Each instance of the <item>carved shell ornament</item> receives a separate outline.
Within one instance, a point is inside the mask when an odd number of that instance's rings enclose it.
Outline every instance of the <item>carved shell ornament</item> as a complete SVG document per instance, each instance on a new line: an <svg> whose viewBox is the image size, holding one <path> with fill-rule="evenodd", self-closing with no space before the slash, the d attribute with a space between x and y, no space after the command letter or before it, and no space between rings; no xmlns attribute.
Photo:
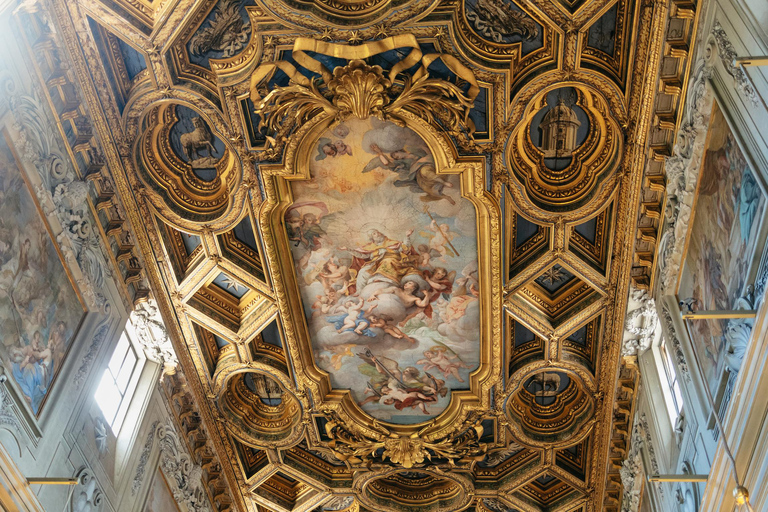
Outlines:
<svg viewBox="0 0 768 512"><path fill-rule="evenodd" d="M621 460L629 453L638 377L620 358L628 280L649 288L678 274L672 245L682 250L687 217L682 176L695 181L691 116L709 119L705 78L732 50L715 19L709 63L693 67L700 3L575 0L220 0L176 2L97 1L52 2L15 13L22 53L59 78L33 98L11 90L3 103L26 128L19 147L44 209L60 216L64 257L98 285L87 264L105 250L122 300L135 305L153 293L169 330L162 336L146 315L146 346L171 374L176 362L166 345L172 340L180 369L161 384L179 431L176 439L166 426L142 433L132 495L143 498L160 442L169 485L186 505L223 512L236 509L419 512L585 509L621 510ZM82 388L111 330L96 327L72 384ZM736 369L749 326L744 323L725 332L729 366ZM631 316L638 346L649 338L651 317L640 312ZM665 313L663 326L680 371L686 365ZM660 227L664 200L684 221ZM663 273L655 270L660 246L672 254ZM164 456L182 452L183 437L195 445L189 458ZM726 62L723 77L743 86ZM95 292L77 278L88 303ZM91 440L102 438L102 428L89 427ZM752 96L746 85L738 94L748 103ZM89 220L77 213L88 202ZM678 124L685 143L675 145ZM6 406L0 420L17 414Z"/></svg>

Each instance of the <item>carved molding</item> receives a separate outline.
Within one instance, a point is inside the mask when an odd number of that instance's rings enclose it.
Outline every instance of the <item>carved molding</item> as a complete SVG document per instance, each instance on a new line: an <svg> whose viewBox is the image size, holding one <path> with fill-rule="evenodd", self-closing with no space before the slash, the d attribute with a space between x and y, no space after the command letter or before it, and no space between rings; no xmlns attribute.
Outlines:
<svg viewBox="0 0 768 512"><path fill-rule="evenodd" d="M726 71L734 80L734 84L736 88L742 95L746 97L752 106L757 107L762 105L755 90L745 72L743 68L734 64L734 60L738 55L719 21L715 20L711 32L717 44L718 54Z"/></svg>
<svg viewBox="0 0 768 512"><path fill-rule="evenodd" d="M685 126L686 95L691 96L698 86L698 68L692 65L690 52L695 42L698 2L685 0L672 0L662 46L658 89L652 114L652 121L648 126L647 140L650 150L646 159L638 218L631 277L636 287L649 289L653 286L657 256L660 252L659 247L664 245L664 239L660 231L664 232L665 170L665 160L674 152L675 131L682 117ZM687 78L693 67L695 73L691 79ZM661 253L659 267L666 257ZM669 186L665 192L669 195Z"/></svg>
<svg viewBox="0 0 768 512"><path fill-rule="evenodd" d="M488 445L480 441L483 435L482 419L477 415L470 415L460 428L444 438L428 442L414 435L409 438L393 435L386 429L378 427L375 435L365 436L352 432L346 428L343 421L333 410L323 411L328 419L325 427L326 435L332 440L325 444L339 460L346 461L355 467L368 461L385 462L405 468L422 467L426 465L425 460L431 462L433 457L448 460L452 466L460 465L484 459ZM375 455L380 448L384 450L380 456Z"/></svg>
<svg viewBox="0 0 768 512"><path fill-rule="evenodd" d="M667 160L665 166L667 199L665 208L663 232L659 246L659 269L661 280L661 290L663 294L675 294L674 288L682 263L682 258L699 176L714 98L709 80L712 76L715 57L719 57L727 73L733 77L736 87L751 103L756 104L755 92L749 83L741 68L735 68L732 61L736 54L721 24L716 20L702 51L703 56L698 59L691 77L683 117L672 156Z"/></svg>
<svg viewBox="0 0 768 512"><path fill-rule="evenodd" d="M71 512L97 512L102 509L103 494L96 478L90 468L84 467L75 475L78 479L78 483L73 492L70 502Z"/></svg>
<svg viewBox="0 0 768 512"><path fill-rule="evenodd" d="M90 371L90 368L110 330L109 317L107 317L97 328L86 353L83 357L80 365L72 381L75 386L75 389L79 389L82 385Z"/></svg>
<svg viewBox="0 0 768 512"><path fill-rule="evenodd" d="M666 331L667 341L671 342L673 349L677 368L685 379L690 382L691 378L688 366L683 353L680 340L677 336L673 321L669 310L665 303L662 306L662 317Z"/></svg>
<svg viewBox="0 0 768 512"><path fill-rule="evenodd" d="M167 481L176 502L190 512L212 512L212 508L207 496L202 480L202 468L196 464L187 452L184 442L180 438L171 421L165 424L161 424L155 429L160 449L160 467Z"/></svg>
<svg viewBox="0 0 768 512"><path fill-rule="evenodd" d="M735 374L740 371L745 353L749 344L755 320L754 318L744 318L740 319L730 319L727 324L726 328L725 337L726 343L724 357L726 369ZM749 285L744 296L739 298L736 303L736 309L747 310L755 310L753 286Z"/></svg>
<svg viewBox="0 0 768 512"><path fill-rule="evenodd" d="M161 379L166 375L174 375L179 363L164 323L154 299L150 299L140 302L130 316L130 320L139 342L144 350L147 358L163 366L163 373Z"/></svg>
<svg viewBox="0 0 768 512"><path fill-rule="evenodd" d="M159 421L155 421L151 426L147 435L147 437L143 446L136 473L133 480L131 490L131 495L135 496L142 484L151 452Z"/></svg>
<svg viewBox="0 0 768 512"><path fill-rule="evenodd" d="M606 469L606 490L603 505L605 511L619 511L628 490L625 474L626 458L634 442L632 438L633 432L633 422L638 422L635 415L636 397L639 392L639 382L640 378L638 368L634 365L636 357L627 357L622 360L613 407L613 420L611 426L611 438L608 461Z"/></svg>
<svg viewBox="0 0 768 512"><path fill-rule="evenodd" d="M635 418L630 444L630 450L626 458L622 464L620 471L623 488L623 492L621 512L636 512L639 510L641 495L645 478L645 472L642 457L642 449L645 443L643 428L640 418Z"/></svg>
<svg viewBox="0 0 768 512"><path fill-rule="evenodd" d="M121 164L115 153L115 147L103 148L110 161L121 172L115 172L115 179L126 204L132 204L131 211L127 211L138 231L135 240L138 247L140 245L150 268L147 269L155 286L157 286L156 293L161 306L169 321L168 328L172 333L175 342L188 341L190 350L184 345L177 345L181 349L177 352L190 379L189 383L179 374L167 378L162 386L165 392L169 409L172 409L178 420L176 423L178 430L177 442L183 442L193 458L192 470L196 463L201 469L201 476L212 506L222 509L219 504L232 496L226 496L230 492L237 497L239 505L244 509L243 500L251 506L248 494L253 486L245 485L238 464L237 456L229 442L224 425L214 420L221 420L214 403L216 397L204 369L195 374L194 372L197 369L193 363L197 362L193 336L190 335L184 321L194 315L195 320L204 321L204 314L194 310L194 307L187 308L185 296L187 299L199 289L199 281L196 280L213 266L200 265L199 275L187 275L184 279L187 281L174 288L174 282L172 278L163 283L162 278L167 276L162 274L163 270L157 270L165 264L156 233L153 232L154 226L146 225L146 233L144 227L137 222L143 216L149 218L149 211L153 206L147 204L146 188L143 189L135 179L135 169L132 169L127 158L124 158L125 173L122 172ZM547 81L573 81L578 83L590 84L605 94L604 85L598 84L604 77L597 77L597 73L572 72L575 65L573 60L576 54L576 37L581 23L586 23L587 18L592 19L602 9L596 2L585 6L578 15L574 15L574 21L564 28L563 36L556 35L554 44L549 45L543 50L549 54L542 59L556 67L559 66L557 55L563 42L568 47L566 52L575 55L570 57L565 57L567 70L558 69L552 73L537 63L536 66L527 67L525 73L517 73L514 61L518 57L509 53L503 55L497 53L499 60L504 59L503 65L498 69L505 68L502 72L492 72L480 65L474 68L477 61L473 58L466 59L464 49L455 47L458 36L452 32L457 28L442 11L432 18L425 14L426 17L413 20L413 23L406 27L393 27L392 26L371 27L364 30L352 30L353 25L347 25L343 30L323 23L315 23L313 19L296 16L296 13L286 7L288 2L272 2L271 9L276 13L278 10L291 22L303 21L303 25L317 29L317 34L305 34L303 31L301 35L315 38L312 44L325 40L342 40L349 38L351 43L360 43L361 40L378 39L374 42L379 45L393 33L401 35L408 31L418 37L420 46L426 42L434 46L434 51L453 54L460 62L467 63L485 83L481 84L487 92L488 108L495 111L493 115L488 115L488 123L492 125L494 137L500 142L481 148L469 138L466 132L449 134L458 138L466 137L465 140L454 140L457 147L471 153L484 153L487 155L498 152L515 123L507 118L507 103L512 95L509 90L510 61L512 61L512 74L516 75L515 80L519 78L521 84L528 79L528 75L538 74L547 75ZM220 131L222 120L214 119L218 132L234 139L242 136L236 124L240 111L238 110L241 97L243 102L247 100L245 86L248 84L240 83L235 85L235 74L219 73L215 63L210 66L221 80L220 87L216 88L211 98L201 99L186 88L190 84L170 83L165 63L162 62L162 53L157 48L165 48L164 46L171 36L179 31L167 30L169 27L185 29L178 21L184 11L183 8L175 10L180 16L169 18L175 25L169 22L164 27L158 24L158 31L153 35L153 45L156 45L148 55L148 69L156 75L157 90L149 90L149 83L146 89L142 89L142 98L135 98L135 103L128 107L125 120L115 115L113 105L107 105L106 97L96 97L90 81L97 82L97 89L100 85L109 85L101 81L103 72L101 69L95 70L89 78L81 61L71 74L78 77L88 97L88 104L93 112L101 112L100 107L105 110L107 119L93 119L101 131L99 133L105 135L104 143L117 147L123 156L130 155L131 136L123 138L124 125L129 127L125 132L131 133L131 123L135 123L135 114L155 101L184 100L193 105L207 116L217 108L205 103L211 99L212 103L219 101L228 109L222 119L233 119L231 130ZM590 389L590 395L594 393L597 404L600 428L596 428L594 435L590 434L590 442L594 442L594 445L589 445L591 454L588 456L593 464L589 464L589 473L583 476L583 482L574 481L578 478L573 478L567 484L589 495L579 499L599 502L602 498L605 483L601 481L602 469L594 470L605 462L605 454L612 449L612 434L608 425L611 420L612 412L610 403L603 403L604 394L612 397L620 346L616 343L606 344L608 348L600 347L600 361L613 361L613 364L604 364L604 367L612 366L609 370L599 368L599 374L594 374L591 378L601 383ZM283 49L290 47L294 43L296 33L290 31L295 29L280 29L280 35L269 32L278 32L274 21L266 14L261 13L257 17L253 11L249 11L250 25L254 34L249 48L254 48L257 56L251 60L240 59L238 64L241 77L249 72L259 63L274 61L278 46ZM261 200L258 186L248 185L248 192L233 196L231 212L217 222L215 226L194 226L193 223L184 223L175 218L171 218L175 227L202 238L202 246L207 254L210 252L216 257L216 264L229 264L225 255L215 255L216 240L214 237L221 234L225 228L231 229L231 223L239 214L237 211L243 201L249 201L252 207L257 206ZM594 285L601 290L608 290L607 298L599 297L588 309L578 313L568 321L572 323L559 328L563 332L595 314L607 304L613 305L614 289L610 283L617 283L616 296L618 299L614 302L622 304L626 296L624 285L616 282L621 278L619 268L624 269L624 263L631 256L625 250L616 248L613 255L617 265L611 260L610 278L598 279L595 272L587 271L585 279L590 286ZM274 306L263 308L264 313L258 319L248 319L249 323L244 323L235 335L222 329L217 324L211 324L215 330L224 337L229 338L231 347L227 349L227 356L247 361L253 354L249 353L249 340L262 326L262 320L275 313ZM658 34L650 36L644 33L638 43L640 67L635 63L635 71L650 61L646 59L646 46L655 63L663 18L659 2L652 3L648 9L648 4L638 8L637 26L658 26ZM630 189L629 182L635 183L642 157L629 158L636 151L627 143L626 152L619 157L628 161L622 162L622 171L632 175L632 179L622 180L622 189L615 195L617 208L636 201L636 191L624 192ZM93 4L93 12L102 21L114 21L121 31L130 32L126 41L137 47L145 49L151 45L142 45L143 37L126 29L130 22L119 20L114 15L108 18L103 7L98 7L98 1L86 3ZM636 113L640 108L630 108L625 103L625 98L613 90L613 94L607 96L610 107L621 119L618 120L623 132L624 124L630 118L634 119ZM487 158L488 169L477 170L484 176L477 182L485 184L485 171L488 170L494 182L489 186L495 193L500 191L499 170L503 168L503 159L496 153ZM99 181L99 187L89 185L84 187L76 183L72 185L72 190L62 188L61 197L66 199L65 194L71 194L75 198L78 192L85 190L92 195L98 194L104 197L104 211L112 215L113 209L105 205L108 203L108 185L103 190ZM621 335L622 324L620 316L609 312L605 317L600 336L615 341ZM370 109L370 103L377 99L376 95L359 96L340 108L331 101L331 108L346 112L364 107ZM358 85L373 75L360 68L345 77L348 80L344 83L339 82L347 90L355 90ZM635 98L645 95L648 86L654 86L655 78L638 77L637 79L633 78L632 95ZM620 219L618 215L616 220L616 245L623 246L627 241L622 233L629 232L627 224L634 222L633 218L624 219L623 210ZM165 365L171 360L175 367L175 360L159 345L152 335L149 345L155 359ZM262 157L268 159L266 154L248 153L242 150L242 144L233 143L249 172L253 172L252 160ZM563 250L563 219L557 219L557 227L553 229L553 238L559 255ZM353 4L362 4L365 2L356 0L317 0L312 4L338 5L345 9ZM280 146L288 143L281 138L289 132L275 133L275 143L267 152L272 152L276 160L281 154ZM463 3L459 1L444 2L438 7L446 12L454 9L460 18L462 15ZM415 13L409 12L409 8L392 11L392 16L387 19L388 22L394 18L402 22ZM317 400L318 393L308 389L296 396L305 404ZM133 260L137 251L132 247L127 250L131 256L126 261L133 261L131 272L136 272L143 277L140 261ZM79 7L69 7L69 14L77 26L86 19L83 13L77 11ZM147 459L152 450L158 424L154 424L146 445ZM489 436L489 429L484 434L473 429L467 431L471 442L477 442L479 446L479 436ZM400 5L415 5L425 7L437 4L430 0L420 0L415 2L401 2ZM442 444L443 436L449 432L441 431L427 440L432 444ZM491 403L505 392L499 386L489 392ZM551 330L541 334L552 340L550 353L553 354L557 344ZM394 446L411 442L406 436L396 440L385 440ZM144 317L140 320L152 334L157 327ZM542 7L550 17L553 14L558 14L558 9L556 5ZM287 358L295 347L287 343L281 349ZM287 456L288 450L283 453L269 452L270 460ZM87 55L92 65L99 67L98 54ZM508 431L506 425L496 425L500 437L504 437ZM169 314L171 300L165 300L173 296L173 305L176 308L177 318ZM501 344L502 337L497 335L499 328L494 327L494 343ZM515 488L523 486L523 482L515 487L512 483L504 484L511 495ZM78 45L70 43L72 53L86 52L90 50L75 48ZM533 506L518 506L513 497L508 501L522 510L532 509ZM496 410L494 421L504 421L501 410ZM159 289L165 284L169 289L163 291L168 293L168 297L161 297ZM78 34L84 42L88 31L78 28ZM258 183L256 175L245 177L251 184ZM649 109L644 107L637 117L647 117ZM627 103L637 103L647 102L649 107L651 100L628 100ZM447 124L437 117L430 119L433 124ZM225 464L228 478L224 477L219 459ZM139 488L144 475L144 469L137 475ZM302 422L308 425L311 420L309 415L301 417ZM369 6L384 4L388 2L379 2L378 0L366 3ZM202 20L197 12L191 14L196 23ZM528 470L524 477L529 480L536 476ZM476 406L480 409L488 406L487 399ZM495 252L491 256L498 260L501 259L500 251ZM497 272L494 275L494 283L502 281ZM246 275L233 272L234 277L242 279ZM249 50L244 50L233 57L244 56ZM349 48L359 49L366 46L355 44ZM558 20L564 20L567 16L560 12ZM482 384L487 392L492 383ZM107 137L114 136L118 140L108 142ZM160 338L167 340L168 334L164 331ZM531 10L531 6L524 2L524 9ZM479 457L484 454L480 450L473 454ZM338 458L332 461L331 468L338 463ZM504 366L502 362L495 361L491 364ZM265 303L274 299L272 295L265 299ZM131 194L131 188L136 192L135 200ZM502 505L509 504L503 498L500 502ZM257 1L260 10L264 2ZM105 128L112 128L114 131L110 134ZM295 0L305 4L311 3L303 0ZM198 88L199 82L194 82L193 87ZM282 321L286 321L285 315L281 313ZM555 465L551 471L560 471ZM64 8L58 7L60 16ZM189 3L178 4L185 8ZM297 22L291 26L302 25L302 23ZM649 75L655 75L655 71L649 71ZM192 393L199 402L196 405ZM654 70L657 68L654 63L651 67ZM487 87L489 81L494 87ZM128 233L126 226L122 233ZM140 468L146 468L147 461ZM499 297L494 296L494 304ZM517 307L511 303L510 309ZM621 425L620 421L614 423L616 425ZM82 56L75 56L82 61ZM501 125L510 124L509 128ZM425 118L417 112L418 117ZM119 216L122 212L115 210ZM397 3L396 0L392 0L392 4ZM103 183L111 183L102 179ZM536 273L544 269L536 269ZM603 385L603 381L611 383ZM209 8L206 15L212 11ZM138 201L138 207L133 202ZM157 19L161 19L159 12ZM524 105L525 100L519 102ZM621 399L626 399L624 394ZM599 505L593 505L596 509ZM538 13L538 8L534 9Z"/></svg>
<svg viewBox="0 0 768 512"><path fill-rule="evenodd" d="M637 305L634 309L629 310L625 318L625 333L622 348L622 357L638 356L645 352L651 345L653 341L658 320L658 316L654 299L649 296L646 290L638 288L633 284L630 287L630 304L633 303Z"/></svg>
<svg viewBox="0 0 768 512"><path fill-rule="evenodd" d="M145 295L147 290L137 252L131 252L131 265L119 265L117 259L119 250L110 241L110 237L119 237L123 231L129 229L109 171L89 113L81 99L81 91L74 74L70 72L64 46L67 42L49 21L54 17L48 6L38 3L33 10L24 10L18 14L18 22L28 29L20 31L41 86L31 97L16 91L14 85L9 86L13 96L10 102L15 121L14 128L20 133L19 144L23 159L37 169L42 184L36 190L45 214L56 213L62 229L57 238L68 264L80 270L81 276L75 279L91 310L105 309L105 299L101 292L106 279L118 274L123 286L118 287L126 306ZM49 76L43 76L43 69Z"/></svg>
<svg viewBox="0 0 768 512"><path fill-rule="evenodd" d="M260 126L266 126L273 148L264 152L263 158L274 159L281 154L288 136L297 128L321 114L340 122L353 116L365 119L371 116L403 125L409 113L433 125L441 124L444 130L458 138L470 139L475 127L468 115L480 90L474 72L453 56L440 54L423 55L418 42L412 34L404 34L379 41L366 43L350 51L348 46L301 38L296 39L293 49L293 58L307 65L322 77L322 81L310 80L287 61L266 62L254 71L250 81L250 96L256 107L255 111L262 119ZM389 50L406 47L412 50L386 73L380 66L369 66L361 59L379 55ZM466 93L452 81L431 77L428 67L439 60L456 78L456 82L462 81L469 84ZM350 58L348 64L329 70L321 60L308 56L307 51L329 56L341 54L346 51ZM269 87L268 83L278 69L290 76L291 84L284 87ZM420 66L413 76L401 74L406 67ZM397 78L404 81L401 85L396 83Z"/></svg>
<svg viewBox="0 0 768 512"><path fill-rule="evenodd" d="M18 413L18 409L13 399L10 395L6 388L6 382L9 378L5 375L0 373L0 425L8 427L18 432L22 432L22 426L19 420ZM0 367L0 371L4 369Z"/></svg>
<svg viewBox="0 0 768 512"><path fill-rule="evenodd" d="M94 423L94 440L100 457L106 454L109 450L108 445L109 427L101 417L97 417Z"/></svg>
<svg viewBox="0 0 768 512"><path fill-rule="evenodd" d="M110 275L98 236L93 228L94 222L87 203L89 191L88 183L78 178L66 155L66 149L60 146L59 134L54 131L39 98L23 94L15 89L15 85L9 77L4 89L11 91L10 103L14 121L13 126L19 135L16 141L22 161L33 167L37 172L40 183L34 189L43 213L48 218L55 217L61 227L56 239L67 264L74 272L77 284L90 309L98 310L107 308L106 300L99 290L103 288L105 276Z"/></svg>
<svg viewBox="0 0 768 512"><path fill-rule="evenodd" d="M193 457L193 462L203 469L201 477L215 511L220 512L228 512L233 506L233 502L230 485L224 472L224 467L221 461L222 454L214 449L214 442L211 434L203 424L198 405L195 401L184 373L178 372L167 378L160 384L167 407L175 417L176 423L182 431L182 438ZM232 463L236 463L234 453L229 452L228 456Z"/></svg>

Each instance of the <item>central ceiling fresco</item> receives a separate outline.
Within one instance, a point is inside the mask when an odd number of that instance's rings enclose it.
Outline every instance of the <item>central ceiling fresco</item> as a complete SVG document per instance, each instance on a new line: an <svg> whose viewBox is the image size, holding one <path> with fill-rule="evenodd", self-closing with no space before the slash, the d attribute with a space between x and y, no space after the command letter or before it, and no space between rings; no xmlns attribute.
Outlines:
<svg viewBox="0 0 768 512"><path fill-rule="evenodd" d="M622 497L620 470L630 428L637 379L621 365L620 346L629 285L650 287L663 188L660 163L671 145L696 14L695 1L666 3L619 0L77 0L54 13L104 154L86 156L110 164L93 183L98 191L109 185L116 196L100 215L123 209L141 256L130 260L134 300L146 300L145 279L172 335L196 410L196 436L213 462L203 465L211 500L219 511L408 510L518 512L619 510ZM29 40L40 40L51 28L40 20L28 28ZM120 233L108 232L122 266Z"/></svg>

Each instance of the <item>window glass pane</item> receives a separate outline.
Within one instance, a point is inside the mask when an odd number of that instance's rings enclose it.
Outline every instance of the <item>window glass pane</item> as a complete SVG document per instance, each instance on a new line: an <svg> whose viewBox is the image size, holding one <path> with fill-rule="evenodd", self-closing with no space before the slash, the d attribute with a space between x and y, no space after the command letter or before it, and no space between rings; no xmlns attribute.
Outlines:
<svg viewBox="0 0 768 512"><path fill-rule="evenodd" d="M130 399L129 387L139 365L140 359L125 330L121 336L105 370L94 397L110 427L118 428Z"/></svg>
<svg viewBox="0 0 768 512"><path fill-rule="evenodd" d="M681 390L677 380L676 370L673 359L667 348L664 337L662 337L658 345L659 353L659 377L663 385L667 388L664 393L667 411L672 425L676 422L682 408L683 402Z"/></svg>
<svg viewBox="0 0 768 512"><path fill-rule="evenodd" d="M125 357L126 353L129 349L130 343L125 333L123 333L117 346L114 351L109 363L108 367L111 371L113 375L117 375Z"/></svg>
<svg viewBox="0 0 768 512"><path fill-rule="evenodd" d="M95 394L95 399L107 421L111 426L120 405L122 397L108 370L104 374Z"/></svg>
<svg viewBox="0 0 768 512"><path fill-rule="evenodd" d="M137 359L132 349L128 351L121 369L115 380L118 388L119 388L121 395L125 392L136 364Z"/></svg>

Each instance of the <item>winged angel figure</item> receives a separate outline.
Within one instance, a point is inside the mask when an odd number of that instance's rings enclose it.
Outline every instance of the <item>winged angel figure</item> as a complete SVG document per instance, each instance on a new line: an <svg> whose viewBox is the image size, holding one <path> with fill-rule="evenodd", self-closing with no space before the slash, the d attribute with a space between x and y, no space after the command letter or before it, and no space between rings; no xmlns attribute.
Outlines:
<svg viewBox="0 0 768 512"><path fill-rule="evenodd" d="M250 25L241 14L239 0L223 0L216 8L213 17L208 22L208 26L200 28L189 41L189 50L192 55L202 56L211 51L222 52L221 56L225 58L233 56L245 46L249 38L250 30Z"/></svg>

